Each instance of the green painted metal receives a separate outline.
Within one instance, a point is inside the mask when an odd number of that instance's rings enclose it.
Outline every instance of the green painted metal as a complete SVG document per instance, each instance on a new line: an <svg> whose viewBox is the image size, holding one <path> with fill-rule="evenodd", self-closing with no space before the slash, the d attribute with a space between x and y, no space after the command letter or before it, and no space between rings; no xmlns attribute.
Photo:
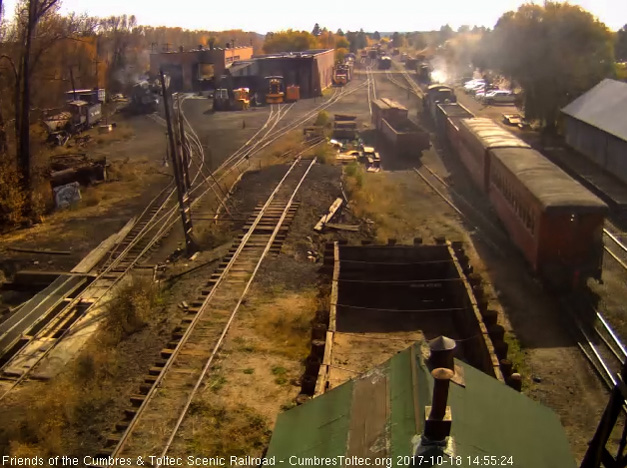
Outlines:
<svg viewBox="0 0 627 468"><path fill-rule="evenodd" d="M411 363L410 348L400 353L393 358L389 362L390 402L390 453L395 467L398 456L404 456L411 455L412 451L412 446L411 441L416 433L416 427L414 414L413 393L413 389L411 371Z"/></svg>
<svg viewBox="0 0 627 468"><path fill-rule="evenodd" d="M574 468L576 464L558 417L554 412L506 386L497 380L460 361L455 362L464 369L465 388L451 382L448 401L452 414L452 447L462 464L449 466L498 466L495 461L513 461L499 466L527 468ZM277 465L282 460L288 461L290 456L305 457L334 457L346 455L354 381L350 381L325 394L280 415L268 451L268 457L277 456ZM416 428L414 405L414 394L418 394L418 422L422 427L425 406L430 406L433 385L429 370L421 358L419 344L414 347L401 352L379 368L389 379L389 438L388 443L391 466L399 466L397 456L412 456L412 439L424 429ZM415 389L412 379L411 356L412 348L416 354Z"/></svg>
<svg viewBox="0 0 627 468"><path fill-rule="evenodd" d="M290 463L290 457L314 457L331 458L346 454L351 404L354 381L350 381L331 391L279 415L266 458L276 456L277 465L283 463L289 466L302 466L302 463Z"/></svg>
<svg viewBox="0 0 627 468"><path fill-rule="evenodd" d="M511 457L514 464L508 466L545 468L553 467L568 468L576 466L571 450L558 417L554 412L474 368L457 361L464 366L466 387L462 388L452 383L449 395L449 404L452 410L452 435L455 442L455 452L462 457L490 456Z"/></svg>

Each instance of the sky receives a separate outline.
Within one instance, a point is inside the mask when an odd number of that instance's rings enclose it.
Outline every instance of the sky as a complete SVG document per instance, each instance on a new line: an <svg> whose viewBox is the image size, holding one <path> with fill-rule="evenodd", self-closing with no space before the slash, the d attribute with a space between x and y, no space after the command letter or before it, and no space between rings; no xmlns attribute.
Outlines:
<svg viewBox="0 0 627 468"><path fill-rule="evenodd" d="M394 32L399 31L434 30L447 23L455 29L464 24L491 27L504 12L515 9L524 2L519 0L395 0L391 2L368 0L305 1L301 0L239 0L234 4L204 0L62 0L62 12L87 13L92 16L135 15L139 24L157 26L177 26L189 29L218 30L239 29L261 33L286 29L306 30L311 31L315 23L334 31L341 27L344 31L355 30ZM570 3L580 5L602 21L612 30L619 30L627 21L627 0L571 0ZM3 0L8 17L13 10L16 0Z"/></svg>

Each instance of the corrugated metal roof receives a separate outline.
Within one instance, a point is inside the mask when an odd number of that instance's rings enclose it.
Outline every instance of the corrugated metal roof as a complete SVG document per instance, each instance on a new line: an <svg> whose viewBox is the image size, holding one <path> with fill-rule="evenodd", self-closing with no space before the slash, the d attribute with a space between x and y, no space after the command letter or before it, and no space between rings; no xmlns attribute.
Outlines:
<svg viewBox="0 0 627 468"><path fill-rule="evenodd" d="M482 145L484 149L508 147L531 148L528 144L497 124L492 119L486 118L473 118L471 119L465 119L461 120L461 125L472 132Z"/></svg>
<svg viewBox="0 0 627 468"><path fill-rule="evenodd" d="M507 148L498 148L491 151L494 157L504 164L542 204L546 208L567 208L577 211L608 211L606 204L545 157L533 149Z"/></svg>
<svg viewBox="0 0 627 468"><path fill-rule="evenodd" d="M423 352L419 346L414 345L371 371L280 415L266 456L276 458L276 465L302 466L313 457L333 457L337 466L345 466L337 456L357 456L371 460L374 467L374 457L391 457L391 466L404 466L396 457L413 455L415 436L423 431L425 407L431 404L433 379L423 360ZM506 386L497 380L460 361L455 361L456 365L463 369L464 387L451 383L448 402L451 408L452 424L450 443L454 456L462 457L461 466L470 466L467 457L511 457L513 464L505 466L544 468L572 468L576 465L563 429L556 414L547 408Z"/></svg>
<svg viewBox="0 0 627 468"><path fill-rule="evenodd" d="M627 119L626 115L627 103L627 83L609 79L605 79L594 87L562 109L563 113L621 139L627 141Z"/></svg>

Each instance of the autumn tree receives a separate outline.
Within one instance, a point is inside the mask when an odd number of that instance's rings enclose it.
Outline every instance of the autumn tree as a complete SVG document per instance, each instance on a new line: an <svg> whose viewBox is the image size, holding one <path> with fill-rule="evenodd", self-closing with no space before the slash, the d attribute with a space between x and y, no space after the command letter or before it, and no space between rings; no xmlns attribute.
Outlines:
<svg viewBox="0 0 627 468"><path fill-rule="evenodd" d="M627 23L616 33L615 54L617 60L622 61L627 61Z"/></svg>
<svg viewBox="0 0 627 468"><path fill-rule="evenodd" d="M580 7L569 4L548 1L544 5L524 4L515 12L506 12L498 21L493 31L483 43L486 50L483 56L484 64L519 83L524 92L524 105L527 118L538 119L549 127L553 127L562 107L612 73L614 60L612 35L606 26Z"/></svg>
<svg viewBox="0 0 627 468"><path fill-rule="evenodd" d="M266 35L266 38L263 45L263 50L267 53L273 53L293 51L303 51L316 48L318 43L316 37L311 33L304 31L296 31L289 29L285 31L281 31Z"/></svg>
<svg viewBox="0 0 627 468"><path fill-rule="evenodd" d="M345 37L343 36L339 36L341 37L336 37L335 41L335 45L336 49L350 49L350 44L349 40Z"/></svg>
<svg viewBox="0 0 627 468"><path fill-rule="evenodd" d="M454 32L450 25L446 24L440 28L438 36L438 43L441 44L445 43L446 41L450 39L454 36Z"/></svg>
<svg viewBox="0 0 627 468"><path fill-rule="evenodd" d="M340 28L339 28L336 33L336 35L344 37L345 35L342 29Z"/></svg>
<svg viewBox="0 0 627 468"><path fill-rule="evenodd" d="M394 32L392 36L392 43L394 47L401 47L403 44L403 36L397 32Z"/></svg>

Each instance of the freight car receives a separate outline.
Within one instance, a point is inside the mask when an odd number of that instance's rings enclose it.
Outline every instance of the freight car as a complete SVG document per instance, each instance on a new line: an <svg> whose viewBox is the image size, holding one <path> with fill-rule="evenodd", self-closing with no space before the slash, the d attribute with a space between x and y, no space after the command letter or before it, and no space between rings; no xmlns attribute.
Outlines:
<svg viewBox="0 0 627 468"><path fill-rule="evenodd" d="M373 100L373 123L376 129L379 130L384 138L396 154L402 157L411 155L429 148L430 146L429 134L408 118L408 110L395 101L385 98Z"/></svg>
<svg viewBox="0 0 627 468"><path fill-rule="evenodd" d="M437 134L454 148L476 185L485 193L515 245L522 253L534 271L550 286L560 289L576 288L584 284L587 278L601 279L603 251L602 230L608 207L599 199L527 144L489 119L476 118L465 108L456 103L437 104L436 122Z"/></svg>
<svg viewBox="0 0 627 468"><path fill-rule="evenodd" d="M379 58L378 64L378 68L382 70L387 70L391 68L392 60L389 56L381 56L383 57Z"/></svg>

